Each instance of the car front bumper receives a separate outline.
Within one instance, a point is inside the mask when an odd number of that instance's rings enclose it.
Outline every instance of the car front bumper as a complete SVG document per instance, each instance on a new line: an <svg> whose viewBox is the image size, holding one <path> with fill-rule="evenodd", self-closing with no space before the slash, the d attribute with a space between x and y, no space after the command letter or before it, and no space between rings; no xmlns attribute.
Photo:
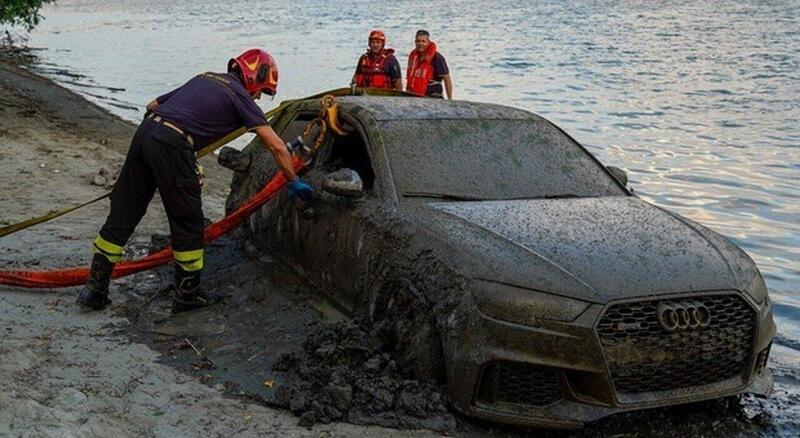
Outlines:
<svg viewBox="0 0 800 438"><path fill-rule="evenodd" d="M484 315L471 302L453 314L444 341L449 396L455 408L467 415L504 423L559 428L581 428L584 424L615 413L701 401L745 393L767 396L772 391L773 377L765 365L771 341L776 331L770 307L762 308L741 293L753 313L753 336L751 344L742 360L741 371L724 379L675 389L626 393L616 390L608 352L604 347L597 326L607 309L618 302L591 306L575 320L567 323L539 320L534 327L506 322Z"/></svg>

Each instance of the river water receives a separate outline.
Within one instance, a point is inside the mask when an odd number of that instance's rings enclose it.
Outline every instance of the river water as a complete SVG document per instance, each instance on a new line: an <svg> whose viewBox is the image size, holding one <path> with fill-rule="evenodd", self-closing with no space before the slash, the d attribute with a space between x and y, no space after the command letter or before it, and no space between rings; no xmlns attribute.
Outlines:
<svg viewBox="0 0 800 438"><path fill-rule="evenodd" d="M278 101L347 85L370 28L379 27L387 32L390 46L406 55L418 28L428 28L449 63L456 98L505 104L527 109L554 121L606 163L627 169L632 187L642 198L696 220L731 238L756 261L770 287L780 334L775 355L796 364L800 345L800 1L718 1L546 1L538 2L465 0L442 2L413 0L400 2L297 0L292 1L106 0L61 0L44 10L45 21L30 36L29 46L41 48L42 72L125 118L138 121L148 100L177 86L199 71L224 69L228 57L250 46L265 46L279 62L281 79ZM265 110L278 102L260 102Z"/></svg>

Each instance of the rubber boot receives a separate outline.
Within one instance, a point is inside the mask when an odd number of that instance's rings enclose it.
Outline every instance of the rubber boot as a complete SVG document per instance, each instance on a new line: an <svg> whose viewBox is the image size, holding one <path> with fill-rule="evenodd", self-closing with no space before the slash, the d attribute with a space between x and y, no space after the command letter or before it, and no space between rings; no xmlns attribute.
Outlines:
<svg viewBox="0 0 800 438"><path fill-rule="evenodd" d="M175 294L172 306L172 314L193 310L209 306L215 304L220 301L220 297L213 295L208 295L200 289L201 270L195 271L186 271L176 265L175 272Z"/></svg>
<svg viewBox="0 0 800 438"><path fill-rule="evenodd" d="M104 255L97 253L93 256L89 277L85 286L78 297L76 303L86 310L102 310L112 303L110 302L108 289L114 264L107 259Z"/></svg>

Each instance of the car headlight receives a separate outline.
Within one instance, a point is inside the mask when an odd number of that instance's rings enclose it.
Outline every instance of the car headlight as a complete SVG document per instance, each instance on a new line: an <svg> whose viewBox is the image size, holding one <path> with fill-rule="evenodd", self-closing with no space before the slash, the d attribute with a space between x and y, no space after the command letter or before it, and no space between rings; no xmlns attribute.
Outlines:
<svg viewBox="0 0 800 438"><path fill-rule="evenodd" d="M477 281L473 296L476 304L481 313L496 319L531 326L538 326L538 320L549 320L569 322L577 318L585 309L589 307L590 303L574 299L554 295L539 291L488 281Z"/></svg>
<svg viewBox="0 0 800 438"><path fill-rule="evenodd" d="M761 274L756 272L750 280L747 286L745 286L745 292L751 296L754 300L760 304L764 303L768 293L766 285Z"/></svg>

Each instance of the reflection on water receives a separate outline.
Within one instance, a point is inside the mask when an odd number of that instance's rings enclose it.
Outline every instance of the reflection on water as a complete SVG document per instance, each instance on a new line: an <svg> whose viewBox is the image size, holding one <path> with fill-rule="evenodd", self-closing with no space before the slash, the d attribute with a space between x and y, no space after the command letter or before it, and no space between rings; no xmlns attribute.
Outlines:
<svg viewBox="0 0 800 438"><path fill-rule="evenodd" d="M451 66L457 98L507 104L529 109L554 121L592 150L603 162L627 169L633 187L643 198L700 222L733 239L755 259L773 293L782 336L800 341L800 188L800 1L623 1L593 2L553 0L525 6L520 2L504 0L490 6L478 0L435 3L417 0L388 4L370 1L261 1L131 0L110 5L104 0L61 0L44 11L46 20L33 34L30 45L49 48L42 55L53 76L126 118L137 119L142 113L132 110L202 70L221 70L230 56L250 46L265 46L277 58L281 71L280 99L347 85L369 29L380 26L387 31L391 45L403 54L411 49L414 30L427 27ZM60 67L83 76L59 76Z"/></svg>

